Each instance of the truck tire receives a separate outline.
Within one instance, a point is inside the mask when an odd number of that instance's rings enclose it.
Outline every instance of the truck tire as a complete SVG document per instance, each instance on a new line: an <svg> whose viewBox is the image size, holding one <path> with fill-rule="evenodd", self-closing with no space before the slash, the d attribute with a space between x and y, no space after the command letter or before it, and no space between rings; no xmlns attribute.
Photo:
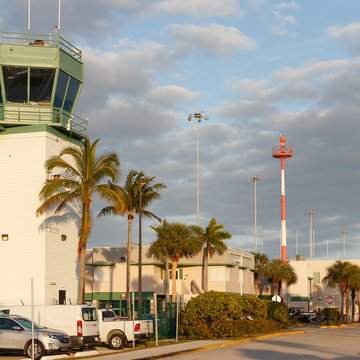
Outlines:
<svg viewBox="0 0 360 360"><path fill-rule="evenodd" d="M117 350L123 349L126 344L125 343L125 338L123 334L119 333L113 333L109 338L108 342L108 346L110 349Z"/></svg>

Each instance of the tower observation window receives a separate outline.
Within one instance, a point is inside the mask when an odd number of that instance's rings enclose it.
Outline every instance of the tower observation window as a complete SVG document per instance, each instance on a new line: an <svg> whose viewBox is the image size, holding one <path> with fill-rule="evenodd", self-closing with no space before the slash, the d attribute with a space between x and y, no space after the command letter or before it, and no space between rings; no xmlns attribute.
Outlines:
<svg viewBox="0 0 360 360"><path fill-rule="evenodd" d="M39 102L48 102L50 106L53 85L55 72L55 69L50 69L30 68L30 101Z"/></svg>
<svg viewBox="0 0 360 360"><path fill-rule="evenodd" d="M66 96L63 108L70 113L74 105L79 88L80 84L80 82L74 78L71 78L70 81L66 95Z"/></svg>
<svg viewBox="0 0 360 360"><path fill-rule="evenodd" d="M5 87L6 101L11 102L19 102L23 103L27 102L28 97L27 96L27 86L28 72L28 68L24 67L19 67L3 66L3 72Z"/></svg>
<svg viewBox="0 0 360 360"><path fill-rule="evenodd" d="M3 72L5 87L6 101L9 102L21 103L34 102L48 102L50 106L53 85L54 81L55 69L43 68L13 67L15 66L3 66Z"/></svg>
<svg viewBox="0 0 360 360"><path fill-rule="evenodd" d="M54 107L61 108L62 108L63 100L65 96L65 93L67 86L69 78L69 75L68 75L62 71L59 71L59 74L57 84L56 92L55 94Z"/></svg>

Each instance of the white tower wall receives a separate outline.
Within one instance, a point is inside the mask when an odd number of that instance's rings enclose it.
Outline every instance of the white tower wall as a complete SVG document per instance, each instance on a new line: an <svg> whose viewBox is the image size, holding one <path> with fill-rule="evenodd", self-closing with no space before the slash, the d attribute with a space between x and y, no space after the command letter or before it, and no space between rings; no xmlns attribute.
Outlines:
<svg viewBox="0 0 360 360"><path fill-rule="evenodd" d="M45 162L50 156L58 154L61 149L72 143L63 139L52 132L45 131L21 132L0 135L0 274L0 304L9 305L13 304L30 303L31 293L31 278L34 278L34 292L35 302L41 304L53 304L59 300L59 290L66 290L66 303L76 302L77 294L78 274L77 249L78 237L74 214L70 214L69 220L64 222L64 216L55 215L51 213L47 214L48 219L45 223L45 216L37 217L35 212L40 204L38 196L41 188L47 177L55 174L47 174L45 168ZM8 234L8 241L2 241L2 234ZM67 236L65 241L61 240L63 235Z"/></svg>

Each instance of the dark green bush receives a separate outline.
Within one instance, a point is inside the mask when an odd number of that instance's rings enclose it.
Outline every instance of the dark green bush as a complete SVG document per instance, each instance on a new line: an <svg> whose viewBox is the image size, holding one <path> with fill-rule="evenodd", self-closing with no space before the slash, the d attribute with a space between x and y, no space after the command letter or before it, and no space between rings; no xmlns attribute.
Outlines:
<svg viewBox="0 0 360 360"><path fill-rule="evenodd" d="M289 311L287 306L279 302L267 302L267 312L268 318L280 324L283 328L287 328L290 324L290 318Z"/></svg>
<svg viewBox="0 0 360 360"><path fill-rule="evenodd" d="M187 338L196 339L204 339L242 336L252 334L275 331L288 326L283 324L278 320L282 317L280 316L268 320L268 308L266 302L254 296L242 296L211 291L200 295L190 300L187 304L183 313L182 322L179 329L179 334ZM280 309L277 314L281 313Z"/></svg>
<svg viewBox="0 0 360 360"><path fill-rule="evenodd" d="M340 314L338 310L334 308L324 308L321 312L320 317L321 315L322 323L325 325L338 325L340 322Z"/></svg>

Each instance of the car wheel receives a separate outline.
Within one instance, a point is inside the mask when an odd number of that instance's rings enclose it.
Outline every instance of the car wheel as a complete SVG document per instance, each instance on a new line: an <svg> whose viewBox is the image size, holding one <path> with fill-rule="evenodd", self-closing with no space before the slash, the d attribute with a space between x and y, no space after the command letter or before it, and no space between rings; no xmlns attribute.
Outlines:
<svg viewBox="0 0 360 360"><path fill-rule="evenodd" d="M121 333L118 333L111 335L108 341L108 347L114 350L119 350L124 348L125 344L125 339L124 335L120 334Z"/></svg>
<svg viewBox="0 0 360 360"><path fill-rule="evenodd" d="M45 351L44 347L41 342L40 342L36 340L34 342L34 359L37 360L41 359L45 354ZM24 350L27 357L32 358L33 352L32 345L32 341L29 341L26 345Z"/></svg>

